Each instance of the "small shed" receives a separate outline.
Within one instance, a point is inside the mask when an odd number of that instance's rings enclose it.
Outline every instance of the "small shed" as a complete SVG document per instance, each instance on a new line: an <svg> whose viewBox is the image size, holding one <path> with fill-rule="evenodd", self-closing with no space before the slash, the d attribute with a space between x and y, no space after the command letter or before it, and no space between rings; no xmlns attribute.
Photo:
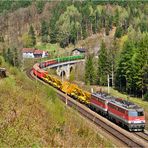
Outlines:
<svg viewBox="0 0 148 148"><path fill-rule="evenodd" d="M76 48L72 50L72 55L76 55L85 54L86 53L86 49L84 48Z"/></svg>
<svg viewBox="0 0 148 148"><path fill-rule="evenodd" d="M0 68L0 77L2 78L6 77L6 69L4 68Z"/></svg>

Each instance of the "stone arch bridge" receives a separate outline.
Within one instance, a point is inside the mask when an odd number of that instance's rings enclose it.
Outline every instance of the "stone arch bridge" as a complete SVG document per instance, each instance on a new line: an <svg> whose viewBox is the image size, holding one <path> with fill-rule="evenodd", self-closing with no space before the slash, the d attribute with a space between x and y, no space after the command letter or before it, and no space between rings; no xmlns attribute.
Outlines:
<svg viewBox="0 0 148 148"><path fill-rule="evenodd" d="M56 71L57 75L62 77L65 76L67 80L68 78L69 80L70 72L75 68L75 64L77 63L81 63L85 61L84 59L82 60L70 61L59 63L52 65L51 65L47 68L52 68L56 69Z"/></svg>

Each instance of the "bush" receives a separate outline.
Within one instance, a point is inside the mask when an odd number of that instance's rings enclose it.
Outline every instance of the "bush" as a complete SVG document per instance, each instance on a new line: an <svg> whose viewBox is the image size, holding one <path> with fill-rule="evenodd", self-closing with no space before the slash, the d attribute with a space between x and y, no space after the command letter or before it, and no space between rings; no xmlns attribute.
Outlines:
<svg viewBox="0 0 148 148"><path fill-rule="evenodd" d="M119 26L119 27L116 28L115 37L116 38L120 38L123 34L123 28Z"/></svg>
<svg viewBox="0 0 148 148"><path fill-rule="evenodd" d="M19 70L15 67L10 67L10 73L15 76L17 76L19 72Z"/></svg>
<svg viewBox="0 0 148 148"><path fill-rule="evenodd" d="M2 58L0 56L0 67L2 64Z"/></svg>
<svg viewBox="0 0 148 148"><path fill-rule="evenodd" d="M36 5L37 11L39 14L42 13L43 9L44 9L45 1L36 1Z"/></svg>
<svg viewBox="0 0 148 148"><path fill-rule="evenodd" d="M148 101L148 92L144 94L144 100L147 101Z"/></svg>

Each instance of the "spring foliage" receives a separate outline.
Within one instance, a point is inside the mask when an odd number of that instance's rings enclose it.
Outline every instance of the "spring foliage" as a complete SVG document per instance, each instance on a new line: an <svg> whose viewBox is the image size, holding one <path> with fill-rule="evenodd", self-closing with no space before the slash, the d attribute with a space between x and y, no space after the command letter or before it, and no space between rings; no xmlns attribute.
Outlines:
<svg viewBox="0 0 148 148"><path fill-rule="evenodd" d="M140 29L141 32L144 32L148 30L147 13L147 3L141 2L142 3L134 2L119 2L101 1L103 2L97 1L82 1L84 2L78 1L73 2L67 1L63 1L58 4L58 5L53 12L50 21L50 36L51 42L60 42L61 47L64 47L71 43L74 44L80 39L84 39L89 36L96 33L100 32L102 29L106 29L105 30L106 35L109 35L109 31L115 26L117 27L115 35L115 38L120 38L120 37L128 32L128 28L130 25L136 30ZM111 5L106 5L106 4L110 4Z"/></svg>

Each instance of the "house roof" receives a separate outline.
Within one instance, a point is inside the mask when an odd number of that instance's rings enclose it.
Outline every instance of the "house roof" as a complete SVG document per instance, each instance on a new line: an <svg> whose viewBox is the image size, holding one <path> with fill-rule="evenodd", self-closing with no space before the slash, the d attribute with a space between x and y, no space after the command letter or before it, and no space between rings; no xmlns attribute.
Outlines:
<svg viewBox="0 0 148 148"><path fill-rule="evenodd" d="M84 48L76 48L72 50L72 52L76 50L80 52L86 52L86 49Z"/></svg>
<svg viewBox="0 0 148 148"><path fill-rule="evenodd" d="M22 51L22 53L32 53L36 50L33 48L23 48Z"/></svg>
<svg viewBox="0 0 148 148"><path fill-rule="evenodd" d="M47 51L39 50L38 49L34 51L34 54L43 54L43 52L48 53Z"/></svg>

